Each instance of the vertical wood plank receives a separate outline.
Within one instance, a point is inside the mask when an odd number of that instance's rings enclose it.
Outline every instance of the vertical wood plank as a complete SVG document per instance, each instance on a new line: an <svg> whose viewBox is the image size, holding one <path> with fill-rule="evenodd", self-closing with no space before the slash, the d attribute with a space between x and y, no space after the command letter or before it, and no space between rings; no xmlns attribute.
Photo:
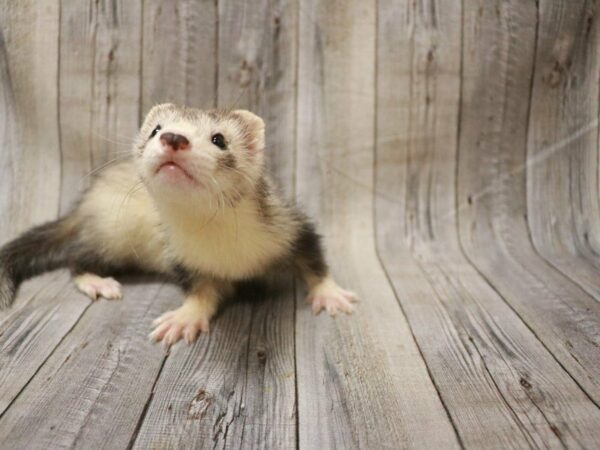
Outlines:
<svg viewBox="0 0 600 450"><path fill-rule="evenodd" d="M598 194L598 143L600 27L598 23L599 6L595 2L573 1L567 9L555 1L540 1L539 27L531 99L531 109L527 153L530 163L527 167L527 198L532 240L539 252L556 267L600 301L600 288L597 282L600 269L600 204Z"/></svg>
<svg viewBox="0 0 600 450"><path fill-rule="evenodd" d="M352 1L323 2L315 0L300 3L298 153L297 191L299 200L318 221L320 229L324 234L333 273L341 284L357 292L362 301L353 316L332 318L325 315L314 317L303 300L297 301L296 339L300 448L361 448L458 447L458 442L401 311L375 253L374 231L371 213L373 206L374 125L376 16L376 2Z"/></svg>
<svg viewBox="0 0 600 450"><path fill-rule="evenodd" d="M71 287L65 290L65 279L58 285L43 278L36 281L38 287L49 284L22 308L10 313L3 325L2 354L11 357L13 371L1 373L8 378L6 398L2 398L2 411L12 402L0 421L3 436L16 447L43 448L81 443L94 447L125 447L130 441L147 402L164 357L161 351L147 342L148 322L159 313L147 303L153 299L152 287L127 287L125 303L94 305L60 345L18 398L14 398L39 366L32 363L49 353L70 329L90 301ZM139 91L141 23L141 2L90 2L84 5L64 1L61 6L61 109L61 127L66 175L63 179L63 208L75 197L85 170L111 157L121 157L130 152L129 142L137 128L139 112ZM171 294L160 299L154 307L163 310L175 296ZM87 349L84 340L91 334L97 339ZM14 371L14 365L27 358L33 358L21 364ZM133 370L139 365L145 369L141 374ZM46 150L42 147L34 149L40 153ZM58 286L61 293L51 293ZM112 341L120 342L115 349ZM132 327L124 326L128 319ZM23 378L15 381L15 375Z"/></svg>
<svg viewBox="0 0 600 450"><path fill-rule="evenodd" d="M142 111L144 115L153 105L164 102L172 102L199 108L211 108L215 106L217 85L218 65L215 47L218 29L217 24L217 0L158 0L144 3L142 79L143 80Z"/></svg>
<svg viewBox="0 0 600 450"><path fill-rule="evenodd" d="M18 184L17 157L11 150L17 147L17 116L13 90L10 74L4 34L0 31L0 143L1 154L0 184L2 195L0 195L0 207L4 213L0 223L4 231L0 239L1 244L13 235L9 227L16 227L15 220L9 212L14 209L12 194L14 189Z"/></svg>
<svg viewBox="0 0 600 450"><path fill-rule="evenodd" d="M153 319L165 308L174 306L181 294L177 289L156 284L143 286L127 285L124 289L124 299L120 301L99 301L94 303L0 420L0 433L2 444L10 448L44 449L51 448L126 448L132 438L165 356L165 350L147 340L147 333ZM65 295L81 297L70 285Z"/></svg>
<svg viewBox="0 0 600 450"><path fill-rule="evenodd" d="M297 2L293 0L254 0L241 3L219 2L219 74L218 105L222 108L243 108L250 109L262 117L266 124L266 157L269 172L276 180L278 185L288 196L293 194L295 154L296 102L297 18Z"/></svg>
<svg viewBox="0 0 600 450"><path fill-rule="evenodd" d="M135 442L135 448L169 447L198 448L294 448L296 440L296 420L294 354L294 300L289 279L285 291L278 293L266 292L252 295L242 291L238 298L245 302L224 306L223 312L212 325L210 335L204 335L191 347L181 344L174 348L164 367L156 386L156 391ZM220 2L218 11L219 41L214 43L215 56L218 48L218 89L214 90L216 106L226 108L248 108L265 118L267 132L267 157L283 185L291 191L294 154L295 99L296 3L288 0L269 2L252 0L241 3ZM210 77L216 61L214 65L202 64L194 77ZM167 41L171 50L164 50L182 58L180 43ZM182 98L187 88L179 86L177 91L171 91L172 98ZM213 35L212 31L203 28L199 37L204 40ZM145 78L144 95L152 95L145 87L156 85ZM172 63L179 68L185 63L179 61ZM211 106L211 102L207 100L202 106Z"/></svg>
<svg viewBox="0 0 600 450"><path fill-rule="evenodd" d="M458 178L460 231L461 240L468 256L478 269L500 293L575 380L598 405L600 398L597 371L600 363L597 336L600 329L600 304L539 256L532 244L527 221L526 173L529 165L547 164L544 160L527 159L527 125L530 105L523 99L529 98L534 68L544 71L534 63L536 40L535 18L538 13L533 5L524 5L519 2L506 5L498 17L494 4L486 7L476 2L471 5L471 12L466 18L466 30L472 30L465 37L465 74L463 86L464 95ZM550 208L548 201L531 205L535 210ZM546 182L550 192L556 187L555 180L548 178ZM495 45L496 51L492 56L487 49ZM484 12L483 19L476 12L479 6ZM482 19L486 26L475 27ZM550 108L542 114L551 114ZM489 118L482 123L481 117Z"/></svg>
<svg viewBox="0 0 600 450"><path fill-rule="evenodd" d="M61 173L58 119L58 51L59 5L53 1L35 1L13 2L1 1L0 6L0 124L0 245L32 225L57 217L59 206L60 182ZM66 296L61 293L67 282L65 273L40 277L23 284L13 309L0 312L0 416L4 413L89 305L89 301L78 296Z"/></svg>
<svg viewBox="0 0 600 450"><path fill-rule="evenodd" d="M0 57L2 68L2 118L3 128L0 132L3 142L0 153L0 244L11 238L28 227L56 217L58 210L61 171L57 100L58 94L58 42L59 8L55 1L0 2L0 25L3 43Z"/></svg>
<svg viewBox="0 0 600 450"><path fill-rule="evenodd" d="M61 212L65 213L79 196L83 188L89 184L91 171L114 159L124 159L129 156L132 139L138 128L140 100L141 14L141 0L128 1L96 0L79 1L61 0L59 89L60 125L62 155Z"/></svg>
<svg viewBox="0 0 600 450"><path fill-rule="evenodd" d="M2 324L1 356L11 362L3 365L2 376L5 387L0 404L3 415L0 424L4 441L16 447L34 448L88 442L94 447L108 446L125 447L132 436L164 357L161 351L151 346L134 344L140 340L145 343L149 323L129 329L118 321L130 318L132 324L144 323L139 315L159 313L145 310L152 299L150 287L128 287L126 294L130 300L116 306L105 304L91 309L65 340L60 342L89 304L89 300L66 285L69 281L49 275L26 283L14 310L8 312ZM136 130L139 113L139 56L141 32L141 2L89 2L83 10L73 2L63 2L61 6L61 88L60 105L64 113L61 124L66 175L63 180L63 205L67 205L76 195L84 170L109 158L130 152L129 141ZM72 349L81 344L90 333L98 338L90 347L75 356ZM108 350L112 348L111 340L120 333L120 348L105 352L103 337L108 340ZM38 155L48 154L51 148L39 145L30 150ZM33 379L28 381L60 341L54 353ZM29 97L29 101L43 102L45 97L42 91L38 97ZM56 5L56 34L58 44L59 26L58 5ZM145 368L141 375L131 369L139 364ZM126 347L129 354L121 360L121 350ZM55 161L60 176L60 156ZM30 21L27 10L18 10ZM52 59L59 62L57 47ZM53 423L40 426L44 419ZM147 382L139 382L146 375Z"/></svg>
<svg viewBox="0 0 600 450"><path fill-rule="evenodd" d="M479 52L494 62L505 55L518 59L523 53L512 54L497 29L499 23L517 29L535 19L535 11L520 2L511 3L469 2L462 11L456 3L406 2L406 8L392 9L392 2L380 2L380 33L377 171L377 228L380 238L379 251L440 394L465 447L520 448L534 446L593 445L598 410L529 329L463 255L457 236L455 207L456 165L459 122L461 134L489 124L492 131L496 123L480 111L471 111L471 102L484 102L498 94L495 73L504 74L498 67L487 69L489 64L470 60ZM463 60L463 116L459 116L461 53ZM473 33L486 35L490 42L474 38ZM461 33L459 24L463 19L465 24Z"/></svg>

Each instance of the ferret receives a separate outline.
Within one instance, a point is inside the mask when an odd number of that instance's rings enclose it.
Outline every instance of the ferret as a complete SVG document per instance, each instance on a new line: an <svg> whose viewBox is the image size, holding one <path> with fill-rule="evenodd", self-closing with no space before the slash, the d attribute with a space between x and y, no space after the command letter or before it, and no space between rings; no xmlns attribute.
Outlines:
<svg viewBox="0 0 600 450"><path fill-rule="evenodd" d="M0 248L0 308L10 307L21 282L40 273L64 267L70 268L77 288L91 298L119 299L122 295L121 286L111 275L132 271L150 272L164 277L180 286L185 295L182 307L164 314L154 321L150 339L171 345L183 338L188 343L193 343L201 332L208 332L210 323L222 299L231 295L239 282L266 277L271 273L284 269L293 271L305 281L309 289L308 299L315 315L324 309L332 315L339 311L352 314L355 294L341 288L332 278L325 260L321 238L310 220L295 206L279 197L264 170L265 124L261 118L246 110L202 110L171 104L161 104L150 109L134 142L131 156L128 161L117 163L100 173L70 213L59 219L33 228Z"/></svg>

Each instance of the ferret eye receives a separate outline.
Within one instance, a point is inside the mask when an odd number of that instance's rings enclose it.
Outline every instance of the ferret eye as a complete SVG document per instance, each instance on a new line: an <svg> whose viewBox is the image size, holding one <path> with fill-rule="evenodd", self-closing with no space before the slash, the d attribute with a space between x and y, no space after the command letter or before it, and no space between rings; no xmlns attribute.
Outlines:
<svg viewBox="0 0 600 450"><path fill-rule="evenodd" d="M150 135L150 139L156 136L156 135L161 129L162 128L161 125L157 125L152 131Z"/></svg>
<svg viewBox="0 0 600 450"><path fill-rule="evenodd" d="M217 133L212 136L211 141L211 142L222 150L226 150L226 144L225 139L223 135L219 133Z"/></svg>

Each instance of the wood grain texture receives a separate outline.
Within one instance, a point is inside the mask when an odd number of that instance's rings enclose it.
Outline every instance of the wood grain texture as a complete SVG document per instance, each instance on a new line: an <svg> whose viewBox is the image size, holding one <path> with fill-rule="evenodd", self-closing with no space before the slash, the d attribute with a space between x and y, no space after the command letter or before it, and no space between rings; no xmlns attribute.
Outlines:
<svg viewBox="0 0 600 450"><path fill-rule="evenodd" d="M158 0L144 2L143 11L142 104L143 115L154 105L163 102L173 102L199 108L210 108L215 106L217 85L218 69L216 43L218 28L216 0Z"/></svg>
<svg viewBox="0 0 600 450"><path fill-rule="evenodd" d="M600 72L600 29L596 15L600 12L597 2L573 1L566 10L553 1L541 1L539 9L539 27L531 96L531 109L527 147L527 155L530 162L527 166L527 196L532 239L539 252L552 264L579 284L599 301L598 271L600 267L600 208L598 192L598 94L598 79Z"/></svg>
<svg viewBox="0 0 600 450"><path fill-rule="evenodd" d="M479 48L492 62L506 51L492 30L497 15L512 12L509 5L469 4L462 14L458 7L447 4L432 10L424 3L397 9L395 17L384 9L380 17L378 99L377 228L380 238L380 253L441 396L465 447L517 448L542 446L551 447L593 445L598 410L529 329L463 255L456 234L455 194L458 133L472 132L485 116L479 111L471 109L468 100L485 102L492 94L487 83L497 68L491 67L488 76L474 76L465 71L461 79L468 87L460 89L461 42L466 46L462 50L466 62ZM496 47L484 45L470 34L479 31L494 36ZM397 23L404 23L411 34L404 35L396 31ZM456 29L462 15L466 25L463 37ZM476 70L487 65L470 62L465 70ZM521 11L520 19L527 23L529 18ZM477 16L476 25L470 21L470 15ZM460 92L465 100L459 110ZM480 92L472 94L473 82ZM473 113L478 121L468 122ZM510 26L518 27L514 18ZM397 95L389 96L393 87ZM491 48L500 54L489 54ZM409 54L408 62L402 57Z"/></svg>
<svg viewBox="0 0 600 450"><path fill-rule="evenodd" d="M1 121L2 122L0 156L0 244L31 226L56 217L59 203L61 170L60 143L58 128L58 46L59 8L57 3L51 0L18 2L0 1L0 27L2 31L0 50L0 62L2 82Z"/></svg>
<svg viewBox="0 0 600 450"><path fill-rule="evenodd" d="M409 328L374 251L372 212L375 72L375 2L331 2L303 1L300 17L297 192L299 200L318 221L327 243L333 274L343 286L356 291L362 300L353 316L332 318L323 315L315 318L302 299L306 292L300 292L297 309L296 351L298 384L299 448L359 448L458 447L457 439L414 341Z"/></svg>
<svg viewBox="0 0 600 450"><path fill-rule="evenodd" d="M153 384L165 357L165 350L149 341L147 335L152 321L164 308L175 306L181 294L176 288L147 284L142 286L125 286L123 301L99 301L93 304L67 337L59 346L14 404L0 419L0 434L3 444L11 448L43 449L68 447L87 448L124 448L128 445L151 392ZM83 295L74 293L74 287L65 290L85 301Z"/></svg>
<svg viewBox="0 0 600 450"><path fill-rule="evenodd" d="M295 419L296 415L294 398L295 380L293 343L293 309L291 312L289 293L245 297L241 302L228 306L212 325L209 335L202 335L194 346L179 344L171 352L155 388L155 393L133 448L295 448Z"/></svg>
<svg viewBox="0 0 600 450"><path fill-rule="evenodd" d="M0 417L29 382L63 338L72 328L90 304L89 300L66 289L70 280L66 273L46 275L27 282L21 288L15 304L11 310L0 312L0 382L2 386L0 393Z"/></svg>
<svg viewBox="0 0 600 450"><path fill-rule="evenodd" d="M58 3L50 1L28 2L0 2L0 154L0 245L31 226L56 217L59 209L61 165L58 125L58 44L59 12ZM20 290L13 310L0 312L0 416L4 413L84 312L90 302L77 296L62 294L68 280L64 274L45 276L27 282Z"/></svg>
<svg viewBox="0 0 600 450"><path fill-rule="evenodd" d="M144 113L156 103L170 101L202 108L247 108L264 117L267 128L267 161L280 186L315 218L324 237L333 274L342 285L357 292L361 300L353 317L314 317L304 301L305 288L288 277L279 290L243 289L192 347L179 344L167 351L146 341L152 318L179 305L183 294L171 286L133 280L125 286L125 301L92 303L72 287L65 270L28 281L20 290L14 309L0 313L0 448L59 448L595 448L600 440L600 277L599 50L598 6L596 1L438 0L243 0L160 0L0 1L0 244L30 226L64 213L89 182L88 172L128 155L130 143Z"/></svg>
<svg viewBox="0 0 600 450"><path fill-rule="evenodd" d="M1 122L0 135L1 139L0 144L0 148L7 149L11 149L17 147L17 116L12 84L9 69L9 65L4 34L0 32L0 112ZM12 196L7 194L13 192L13 189L17 183L18 174L16 170L16 165L15 156L12 152L4 151L0 154L2 165L0 181L3 195L0 196L2 210L7 212L14 209ZM0 240L0 242L4 242L10 238L12 234L9 228L14 223L14 219L11 219L9 214L5 213L1 221L2 229L6 230Z"/></svg>
<svg viewBox="0 0 600 450"><path fill-rule="evenodd" d="M60 128L62 151L61 213L66 212L91 180L89 173L116 158L122 160L129 156L132 140L139 127L141 42L141 0L114 1L110 0L93 1L62 0L60 10L60 49L59 88Z"/></svg>
<svg viewBox="0 0 600 450"><path fill-rule="evenodd" d="M469 72L464 76L458 187L460 235L465 250L470 259L578 383L599 404L597 369L600 365L597 336L600 329L598 304L592 297L547 263L537 254L531 241L527 221L526 179L528 161L526 154L529 105L523 99L528 96L534 68L533 60L536 38L534 18L537 14L534 6L514 3L501 8L502 14L497 16L494 4L485 9L486 26L465 37L465 67ZM476 30L473 24L482 20L480 15L472 13L464 20L470 30ZM496 42L496 54L491 56L486 50ZM490 90L480 79L486 79L496 89ZM483 124L480 117L488 117ZM490 28L496 30L494 34L489 33Z"/></svg>
<svg viewBox="0 0 600 450"><path fill-rule="evenodd" d="M296 108L296 68L297 59L298 3L293 0L246 0L242 2L219 2L218 89L218 107L229 109L243 108L253 110L264 119L266 124L266 158L270 172L286 195L292 196L294 183Z"/></svg>

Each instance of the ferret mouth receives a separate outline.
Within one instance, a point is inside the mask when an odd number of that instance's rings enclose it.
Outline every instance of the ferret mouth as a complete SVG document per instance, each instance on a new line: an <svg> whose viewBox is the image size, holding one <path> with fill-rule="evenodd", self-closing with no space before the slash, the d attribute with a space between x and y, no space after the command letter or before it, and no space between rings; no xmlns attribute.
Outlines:
<svg viewBox="0 0 600 450"><path fill-rule="evenodd" d="M175 176L179 175L183 175L189 180L196 183L197 181L193 176L180 165L173 160L169 160L164 162L159 165L155 171L155 175L161 172L166 172Z"/></svg>

